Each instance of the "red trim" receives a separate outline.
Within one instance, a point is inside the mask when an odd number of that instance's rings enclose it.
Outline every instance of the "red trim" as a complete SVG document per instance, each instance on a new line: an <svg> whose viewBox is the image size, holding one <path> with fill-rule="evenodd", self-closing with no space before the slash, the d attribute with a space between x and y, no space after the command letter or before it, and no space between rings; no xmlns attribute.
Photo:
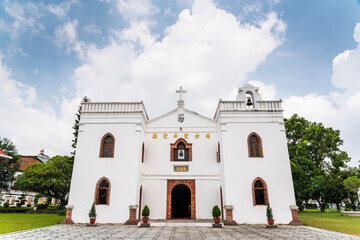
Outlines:
<svg viewBox="0 0 360 240"><path fill-rule="evenodd" d="M115 142L115 138L111 133L107 133L102 137L101 141L99 157L102 158L113 158L114 156ZM112 153L110 157L107 157L103 156L103 153L105 141L108 136L112 137L113 140L113 144Z"/></svg>
<svg viewBox="0 0 360 240"><path fill-rule="evenodd" d="M140 187L139 202L139 211L138 218L140 221L141 218L142 207L141 209L142 202L142 186Z"/></svg>
<svg viewBox="0 0 360 240"><path fill-rule="evenodd" d="M186 148L189 152L189 161L192 161L192 143L188 143L185 139L181 138L180 138L174 143L170 144L170 161L174 161L175 158L174 153L180 143L183 143L185 146L185 150Z"/></svg>
<svg viewBox="0 0 360 240"><path fill-rule="evenodd" d="M182 180L178 179L180 180L167 180L167 204L166 219L172 219L171 216L171 193L173 189L176 185L183 184L187 186L190 190L191 198L191 219L194 220L196 219L196 211L195 190L195 180Z"/></svg>
<svg viewBox="0 0 360 240"><path fill-rule="evenodd" d="M218 141L218 149L217 154L216 158L217 156L217 161L218 163L221 162L221 157L220 153L221 155L220 150L220 144Z"/></svg>
<svg viewBox="0 0 360 240"><path fill-rule="evenodd" d="M262 178L258 177L254 179L252 183L252 189L253 201L253 205L255 206L259 204L256 204L255 192L255 188L254 186L256 182L257 180L258 182L258 180L262 182L263 186L264 200L265 204L263 205L268 205L269 203L268 193L267 186L266 182L262 179ZM258 187L257 189L259 189Z"/></svg>
<svg viewBox="0 0 360 240"><path fill-rule="evenodd" d="M250 134L249 135L247 139L248 151L248 156L251 158L263 158L263 153L262 140L261 138L257 133L253 132ZM257 157L255 156L251 156L250 145L250 141L249 143L251 136L255 136L258 142L259 151L259 155L261 155Z"/></svg>
<svg viewBox="0 0 360 240"><path fill-rule="evenodd" d="M108 178L104 177L103 177L99 180L98 181L96 185L95 194L95 198L94 203L97 205L109 205L110 199L111 184ZM106 180L108 182L109 188L108 186L107 191L106 204L99 204L98 201L99 199L100 185L103 180Z"/></svg>
<svg viewBox="0 0 360 240"><path fill-rule="evenodd" d="M223 210L224 208L223 203L223 199L222 188L220 185L220 193L221 207L221 217L224 222L224 215Z"/></svg>
<svg viewBox="0 0 360 240"><path fill-rule="evenodd" d="M142 148L142 163L144 163L144 156L145 146L143 141ZM140 218L139 217L139 219L140 219Z"/></svg>

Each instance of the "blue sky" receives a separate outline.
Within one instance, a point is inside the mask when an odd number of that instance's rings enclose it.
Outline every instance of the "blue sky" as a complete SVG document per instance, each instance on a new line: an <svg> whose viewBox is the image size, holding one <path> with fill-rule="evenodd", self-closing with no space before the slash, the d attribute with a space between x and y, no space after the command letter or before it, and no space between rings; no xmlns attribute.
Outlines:
<svg viewBox="0 0 360 240"><path fill-rule="evenodd" d="M259 87L264 99L279 98L284 100L285 117L297 113L312 121L317 121L341 130L345 148L353 159L351 164L355 165L360 158L359 144L360 124L360 23L360 2L355 0L343 1L328 0L318 1L302 1L268 0L264 1L244 0L223 1L199 0L153 1L149 0L49 1L5 1L0 2L0 55L1 111L7 113L0 121L0 136L12 139L22 154L35 154L43 147L48 154L66 154L71 151L72 127L75 112L83 95L88 95L92 101L136 101L143 100L151 119L176 107L175 88L182 84L188 92L185 96L186 106L207 116L213 116L218 99L235 100L236 88L249 81Z"/></svg>

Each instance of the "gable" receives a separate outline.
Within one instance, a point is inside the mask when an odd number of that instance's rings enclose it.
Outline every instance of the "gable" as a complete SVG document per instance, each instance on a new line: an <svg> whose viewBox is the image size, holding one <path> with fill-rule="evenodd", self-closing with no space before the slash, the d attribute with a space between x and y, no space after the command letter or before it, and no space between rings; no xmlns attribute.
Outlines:
<svg viewBox="0 0 360 240"><path fill-rule="evenodd" d="M178 107L172 111L165 114L161 116L151 120L147 122L147 127L197 127L195 128L204 127L216 127L216 121L212 119L208 118L197 113L189 110L183 107Z"/></svg>

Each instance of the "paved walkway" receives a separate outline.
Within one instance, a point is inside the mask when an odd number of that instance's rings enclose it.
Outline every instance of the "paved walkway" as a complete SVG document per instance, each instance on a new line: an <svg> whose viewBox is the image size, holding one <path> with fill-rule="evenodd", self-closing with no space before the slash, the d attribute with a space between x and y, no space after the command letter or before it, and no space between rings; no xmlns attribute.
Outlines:
<svg viewBox="0 0 360 240"><path fill-rule="evenodd" d="M194 224L187 226L189 224L168 224L166 223L161 226L153 226L149 228L140 228L136 226L128 226L117 224L102 224L95 227L87 227L83 224L67 225L57 225L0 235L0 239L15 239L28 240L32 239L36 240L43 239L60 240L71 239L82 240L80 239L93 240L138 239L148 240L153 239L163 240L168 239L176 240L174 239L185 240L192 239L196 240L207 239L211 240L216 239L322 239L360 239L360 236L349 235L315 228L300 226L297 227L285 225L281 225L275 229L269 229L262 225L243 225L219 228L213 228L206 226L197 226ZM154 223L154 225L159 225L159 223Z"/></svg>

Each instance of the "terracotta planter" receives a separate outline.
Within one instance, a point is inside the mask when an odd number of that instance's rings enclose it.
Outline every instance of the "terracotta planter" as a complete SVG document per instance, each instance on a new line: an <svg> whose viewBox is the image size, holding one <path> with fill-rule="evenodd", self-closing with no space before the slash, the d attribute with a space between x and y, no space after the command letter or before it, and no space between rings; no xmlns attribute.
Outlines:
<svg viewBox="0 0 360 240"><path fill-rule="evenodd" d="M90 218L90 224L95 224L96 218Z"/></svg>
<svg viewBox="0 0 360 240"><path fill-rule="evenodd" d="M142 220L144 224L148 223L149 219L148 217L143 217Z"/></svg>
<svg viewBox="0 0 360 240"><path fill-rule="evenodd" d="M215 224L219 224L220 222L220 218L214 218L214 222Z"/></svg>
<svg viewBox="0 0 360 240"><path fill-rule="evenodd" d="M267 219L268 225L274 225L274 219Z"/></svg>

